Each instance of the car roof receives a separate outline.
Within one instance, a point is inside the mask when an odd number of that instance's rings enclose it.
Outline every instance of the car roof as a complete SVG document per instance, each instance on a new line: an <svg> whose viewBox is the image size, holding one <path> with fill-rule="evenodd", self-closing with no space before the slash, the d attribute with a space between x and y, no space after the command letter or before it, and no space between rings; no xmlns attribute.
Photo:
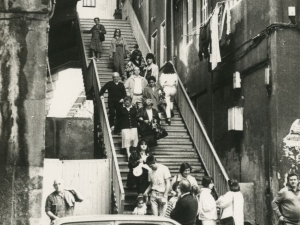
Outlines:
<svg viewBox="0 0 300 225"><path fill-rule="evenodd" d="M81 216L77 216L67 217L61 218L55 221L54 225L59 225L64 223L75 222L82 222L101 221L134 221L153 222L168 222L172 223L176 225L180 225L179 223L171 219L164 217L157 216L141 215L125 215L119 214L117 215L99 215Z"/></svg>

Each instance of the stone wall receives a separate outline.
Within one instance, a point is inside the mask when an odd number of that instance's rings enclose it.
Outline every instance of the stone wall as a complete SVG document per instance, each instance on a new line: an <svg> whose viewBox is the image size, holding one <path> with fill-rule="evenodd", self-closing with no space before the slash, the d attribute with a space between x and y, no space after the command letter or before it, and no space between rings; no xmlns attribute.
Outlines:
<svg viewBox="0 0 300 225"><path fill-rule="evenodd" d="M94 135L93 131L94 127L92 119L87 118L54 118L48 117L46 120L46 140L45 157L48 158L71 159L94 159Z"/></svg>

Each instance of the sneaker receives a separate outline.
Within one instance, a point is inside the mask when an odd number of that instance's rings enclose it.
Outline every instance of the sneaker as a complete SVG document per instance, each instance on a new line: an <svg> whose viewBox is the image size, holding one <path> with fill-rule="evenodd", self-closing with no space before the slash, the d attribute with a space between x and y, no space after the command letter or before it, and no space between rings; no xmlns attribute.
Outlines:
<svg viewBox="0 0 300 225"><path fill-rule="evenodd" d="M168 118L167 117L166 122L168 125L171 125L171 120L172 119Z"/></svg>

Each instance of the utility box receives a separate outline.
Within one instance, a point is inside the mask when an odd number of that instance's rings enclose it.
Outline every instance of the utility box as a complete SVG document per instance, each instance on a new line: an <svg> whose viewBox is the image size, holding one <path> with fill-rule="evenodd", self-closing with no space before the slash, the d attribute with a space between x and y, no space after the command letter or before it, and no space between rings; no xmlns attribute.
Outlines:
<svg viewBox="0 0 300 225"><path fill-rule="evenodd" d="M243 131L243 107L239 107L237 106L228 109L228 131L234 130L235 131Z"/></svg>
<svg viewBox="0 0 300 225"><path fill-rule="evenodd" d="M241 81L240 74L238 71L234 73L233 76L233 89L236 89L241 88Z"/></svg>

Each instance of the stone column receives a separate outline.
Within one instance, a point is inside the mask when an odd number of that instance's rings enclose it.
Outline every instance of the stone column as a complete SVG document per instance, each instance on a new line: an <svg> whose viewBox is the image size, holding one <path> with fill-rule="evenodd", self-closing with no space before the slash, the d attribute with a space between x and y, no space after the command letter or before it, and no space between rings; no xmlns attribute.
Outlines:
<svg viewBox="0 0 300 225"><path fill-rule="evenodd" d="M49 0L32 0L28 1L20 0L4 0L0 2L0 124L0 223L10 225L20 224L24 225L31 224L40 224L40 220L42 211L42 197L43 167L45 143L45 97L46 71L46 61L48 44L49 4Z"/></svg>

